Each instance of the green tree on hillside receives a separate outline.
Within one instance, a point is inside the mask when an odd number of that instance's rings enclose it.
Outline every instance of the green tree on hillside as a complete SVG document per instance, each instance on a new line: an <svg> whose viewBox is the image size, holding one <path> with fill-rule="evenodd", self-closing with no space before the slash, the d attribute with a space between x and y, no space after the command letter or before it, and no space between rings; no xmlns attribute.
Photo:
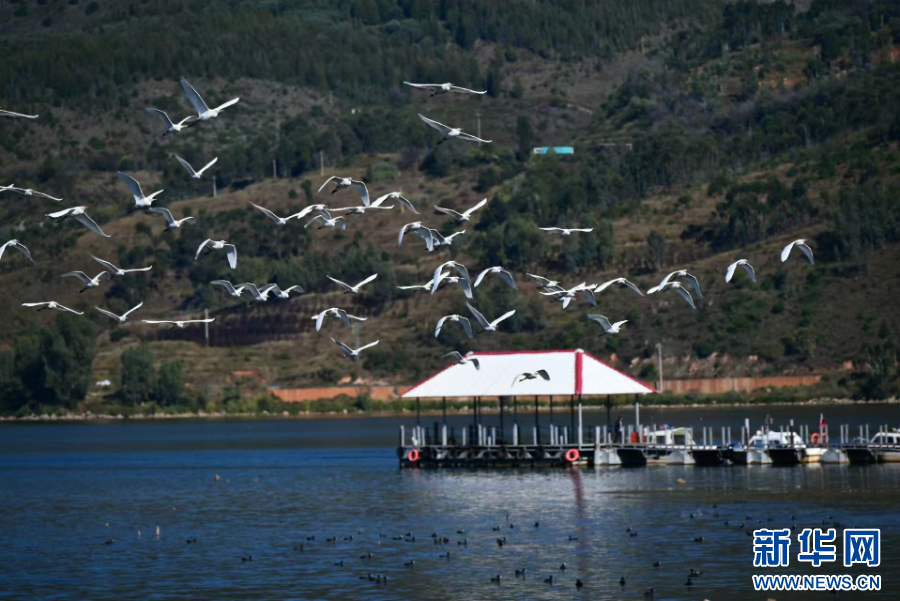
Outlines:
<svg viewBox="0 0 900 601"><path fill-rule="evenodd" d="M184 384L183 363L180 361L165 361L160 366L156 378L154 386L154 396L161 405L166 406L177 405L182 399L184 395Z"/></svg>
<svg viewBox="0 0 900 601"><path fill-rule="evenodd" d="M121 359L121 392L123 399L127 404L136 405L149 400L153 387L153 356L146 347L133 347L123 352Z"/></svg>
<svg viewBox="0 0 900 601"><path fill-rule="evenodd" d="M530 119L527 115L522 115L517 118L516 127L516 132L518 143L518 149L517 158L521 161L526 161L531 156L535 141L535 138Z"/></svg>
<svg viewBox="0 0 900 601"><path fill-rule="evenodd" d="M73 407L76 402L84 399L90 386L95 348L96 329L90 321L70 315L59 314L51 326L34 328L29 335L18 341L15 351L15 371L28 398L43 404Z"/></svg>

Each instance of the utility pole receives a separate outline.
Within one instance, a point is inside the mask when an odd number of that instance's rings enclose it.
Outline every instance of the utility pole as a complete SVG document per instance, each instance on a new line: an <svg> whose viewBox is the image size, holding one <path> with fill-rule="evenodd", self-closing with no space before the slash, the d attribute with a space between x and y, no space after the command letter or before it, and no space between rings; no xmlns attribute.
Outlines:
<svg viewBox="0 0 900 601"><path fill-rule="evenodd" d="M277 179L277 166L276 159L273 159L272 163L273 173L273 179Z"/></svg>
<svg viewBox="0 0 900 601"><path fill-rule="evenodd" d="M662 348L661 343L657 343L658 359L658 392L663 392L664 381L663 378Z"/></svg>
<svg viewBox="0 0 900 601"><path fill-rule="evenodd" d="M212 179L213 195L214 199L217 195L217 193L216 176L214 175Z"/></svg>
<svg viewBox="0 0 900 601"><path fill-rule="evenodd" d="M209 347L209 322L205 322L204 325L206 346ZM209 319L208 314L208 309L207 307L204 311L204 317L205 319Z"/></svg>
<svg viewBox="0 0 900 601"><path fill-rule="evenodd" d="M481 116L480 111L476 111L477 127L477 136L480 140L481 138ZM479 148L481 146L481 142L479 140L478 144Z"/></svg>
<svg viewBox="0 0 900 601"><path fill-rule="evenodd" d="M320 167L320 176L324 176L324 158L323 151L321 150L319 151Z"/></svg>

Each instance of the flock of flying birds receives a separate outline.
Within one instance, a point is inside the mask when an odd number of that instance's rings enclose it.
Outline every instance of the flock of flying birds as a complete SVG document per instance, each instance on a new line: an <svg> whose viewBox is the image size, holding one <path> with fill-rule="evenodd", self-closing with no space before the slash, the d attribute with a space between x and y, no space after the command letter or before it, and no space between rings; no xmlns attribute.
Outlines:
<svg viewBox="0 0 900 601"><path fill-rule="evenodd" d="M264 207L250 203L278 227L284 227L292 220L312 215L304 227L316 225L318 229L346 229L345 215L365 215L368 211L391 210L395 203L419 215L413 203L399 192L389 192L371 202L366 183L347 177L332 176L321 185L317 194L333 183L331 194L350 188L359 195L362 205L331 209L323 204L314 204L286 217L280 217ZM495 276L517 291L513 274L501 266L488 267L480 272L473 282L465 265L453 260L438 265L429 281L419 285L398 287L404 290L423 290L433 295L443 285L460 285L467 299L473 300L473 291L488 276ZM560 303L565 310L578 295L596 307L596 295L614 285L629 288L641 296L645 295L637 285L621 277L599 284L582 283L567 289L560 282L532 274L526 274L537 282L541 293ZM224 109L237 103L237 97L211 110L186 78L180 77L181 86L197 113L174 123L164 111L153 108L144 109L163 121L166 129L162 135L177 134L200 123L217 117ZM118 172L119 177L128 187L136 203L129 211L142 211L163 216L167 223L166 230L174 230L196 221L193 217L175 218L167 208L152 205L163 189L145 196L138 181L126 173ZM258 303L270 298L288 299L291 293L305 293L299 285L282 289L275 283L258 286L252 282L235 285L226 280L216 280L209 283L222 289L231 297L241 297L245 291ZM703 297L698 279L684 269L669 273L658 285L647 290L646 295L671 290L696 310L692 290L698 299ZM465 229L446 236L416 221L404 225L399 232L398 245L402 245L404 234L411 233L421 238L429 252L451 246L455 237L465 233ZM129 273L149 271L153 266L134 269L123 269L92 255L106 269L92 278L80 270L62 274L62 278L77 278L83 285L82 292ZM87 213L83 205L45 215L56 222L68 219L76 221L97 235L110 238ZM231 268L237 268L237 247L224 240L207 239L198 248L195 260L214 251L223 251ZM437 145L453 139L484 143L490 142L418 114L422 121L443 134ZM503 321L515 314L514 309L490 321L471 304L466 302L472 317L484 332L496 332ZM326 317L338 319L348 326L367 319L348 314L344 309L333 307L313 316L319 332ZM420 84L403 82L413 88L431 91L431 97L448 93L485 94L450 84ZM441 317L437 323L434 334L437 339L445 323L457 323L469 338L475 337L469 317L454 314ZM436 206L435 210L452 218L460 225L470 221L473 213L487 204L487 197L463 212ZM627 320L612 323L605 315L587 314L587 318L599 324L606 335L617 335ZM0 193L13 192L30 197L40 197L59 202L61 198L13 185L0 186ZM803 239L789 243L781 252L781 262L785 261L796 246L814 265L813 252ZM752 281L756 283L755 270L746 259L740 259L727 267L725 280L730 283L738 266L743 268ZM213 322L216 318L179 320L142 320L146 323L182 328L189 324ZM354 285L326 276L348 294L359 294L362 287L377 279L376 273ZM217 162L216 157L198 171L176 154L177 159L192 179L198 179ZM541 227L544 231L562 236L591 233L592 228ZM37 307L39 311L54 309L83 315L54 301L23 303L25 307ZM355 349L333 338L346 357L359 359L361 351L379 344L378 340ZM0 260L6 248L14 248L34 264L30 251L19 240L11 240L0 246ZM548 372L542 369L517 375L512 384L539 378L550 380ZM458 364L471 364L480 371L478 358L452 351L443 356L454 358ZM121 323L142 306L142 302L120 316L97 306L98 311ZM28 115L0 110L0 116L36 119L39 115Z"/></svg>

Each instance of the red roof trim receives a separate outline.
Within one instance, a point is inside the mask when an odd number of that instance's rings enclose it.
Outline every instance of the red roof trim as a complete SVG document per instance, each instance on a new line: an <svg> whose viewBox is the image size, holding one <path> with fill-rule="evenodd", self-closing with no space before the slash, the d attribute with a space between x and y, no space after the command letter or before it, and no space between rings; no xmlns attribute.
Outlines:
<svg viewBox="0 0 900 601"><path fill-rule="evenodd" d="M644 383L628 374L621 371L609 365L590 354L586 352L584 352L585 355L604 366L630 379L636 383L640 385L652 393L658 392L654 389L649 387Z"/></svg>
<svg viewBox="0 0 900 601"><path fill-rule="evenodd" d="M582 395L583 379L583 351L575 351L575 395Z"/></svg>
<svg viewBox="0 0 900 601"><path fill-rule="evenodd" d="M474 352L472 356L506 355L531 354L547 354L570 353L574 353L576 350L568 349L563 350L537 350L515 351L498 351Z"/></svg>

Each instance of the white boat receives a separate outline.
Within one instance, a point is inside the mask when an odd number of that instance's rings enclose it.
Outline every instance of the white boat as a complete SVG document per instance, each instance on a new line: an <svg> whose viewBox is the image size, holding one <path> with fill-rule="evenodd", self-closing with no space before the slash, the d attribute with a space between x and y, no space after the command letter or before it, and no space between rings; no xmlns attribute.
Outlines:
<svg viewBox="0 0 900 601"><path fill-rule="evenodd" d="M636 433L632 436L632 440L616 450L622 465L627 466L660 465L669 465L673 464L686 465L695 463L692 451L696 448L691 430L687 428L664 427L653 430L644 428L639 438Z"/></svg>
<svg viewBox="0 0 900 601"><path fill-rule="evenodd" d="M789 431L758 430L750 439L747 446L735 448L732 454L735 463L754 465L794 465L800 463L818 463L827 448L823 446L808 446L798 433Z"/></svg>
<svg viewBox="0 0 900 601"><path fill-rule="evenodd" d="M894 429L889 431L882 431L877 433L867 443L864 439L845 448L849 461L853 463L900 462L900 431Z"/></svg>
<svg viewBox="0 0 900 601"><path fill-rule="evenodd" d="M880 432L875 435L870 442L870 448L875 447L874 450L876 457L879 462L900 462L900 431L895 429L888 432Z"/></svg>

